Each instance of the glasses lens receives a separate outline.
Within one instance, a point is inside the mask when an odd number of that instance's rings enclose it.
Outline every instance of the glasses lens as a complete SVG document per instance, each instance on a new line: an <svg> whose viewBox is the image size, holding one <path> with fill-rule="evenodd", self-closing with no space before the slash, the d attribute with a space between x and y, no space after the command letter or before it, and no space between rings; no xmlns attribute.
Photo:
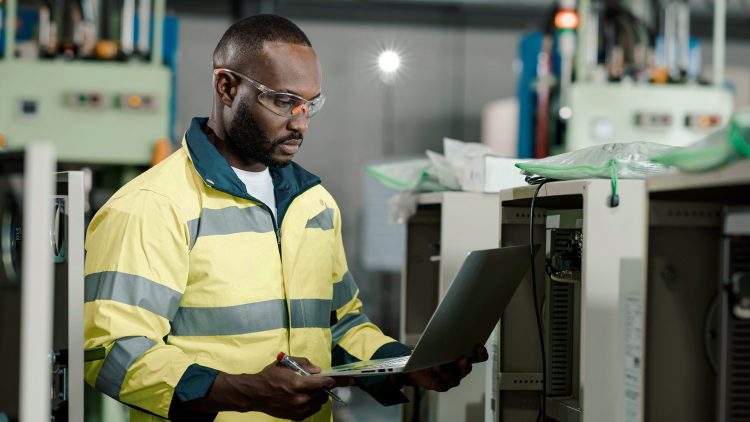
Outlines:
<svg viewBox="0 0 750 422"><path fill-rule="evenodd" d="M325 97L321 96L312 101L308 102L301 98L291 94L283 93L264 92L259 95L258 101L273 112L281 116L290 117L293 113L300 105L307 104L307 117L311 117L321 109L325 101Z"/></svg>
<svg viewBox="0 0 750 422"><path fill-rule="evenodd" d="M321 95L309 103L309 107L308 116L310 117L317 113L323 106L325 102L326 98L325 96Z"/></svg>
<svg viewBox="0 0 750 422"><path fill-rule="evenodd" d="M261 103L275 113L284 116L290 116L292 110L300 104L301 104L301 100L289 94L268 92L264 93L261 93L258 98Z"/></svg>

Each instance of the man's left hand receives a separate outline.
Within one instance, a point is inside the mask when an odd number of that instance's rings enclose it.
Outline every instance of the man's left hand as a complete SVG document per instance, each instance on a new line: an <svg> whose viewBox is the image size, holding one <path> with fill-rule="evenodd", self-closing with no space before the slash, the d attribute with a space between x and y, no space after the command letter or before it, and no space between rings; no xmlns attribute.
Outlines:
<svg viewBox="0 0 750 422"><path fill-rule="evenodd" d="M488 359L488 352L484 346L480 345L476 348L474 356L464 356L453 362L405 374L407 384L435 391L443 392L459 385L461 380L471 372L473 363L483 362Z"/></svg>

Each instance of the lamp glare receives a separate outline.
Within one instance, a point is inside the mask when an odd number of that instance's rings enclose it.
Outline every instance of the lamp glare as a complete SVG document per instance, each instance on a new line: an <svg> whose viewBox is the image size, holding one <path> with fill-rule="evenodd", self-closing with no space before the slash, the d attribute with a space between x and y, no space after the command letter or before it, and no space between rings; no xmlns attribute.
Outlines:
<svg viewBox="0 0 750 422"><path fill-rule="evenodd" d="M388 50L381 53L378 59L378 64L381 70L386 73L393 73L399 68L400 64L400 58L396 52Z"/></svg>

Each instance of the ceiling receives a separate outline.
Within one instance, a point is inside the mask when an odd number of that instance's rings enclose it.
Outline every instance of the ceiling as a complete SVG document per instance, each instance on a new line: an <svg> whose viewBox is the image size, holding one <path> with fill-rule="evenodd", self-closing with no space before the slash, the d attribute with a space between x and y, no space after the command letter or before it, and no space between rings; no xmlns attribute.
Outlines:
<svg viewBox="0 0 750 422"><path fill-rule="evenodd" d="M168 9L179 14L220 15L237 18L259 13L277 13L291 18L348 22L355 22L482 28L517 30L541 27L545 17L556 2L549 0L226 0L222 1L188 0L168 0ZM750 18L750 0L728 0L727 39L750 39L750 26L746 24ZM713 0L689 0L691 7L691 34L701 37L711 37Z"/></svg>

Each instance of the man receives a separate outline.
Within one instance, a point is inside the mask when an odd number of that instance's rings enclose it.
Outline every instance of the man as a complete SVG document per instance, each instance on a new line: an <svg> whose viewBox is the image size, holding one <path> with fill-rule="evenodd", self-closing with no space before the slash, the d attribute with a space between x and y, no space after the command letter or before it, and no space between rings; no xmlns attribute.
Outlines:
<svg viewBox="0 0 750 422"><path fill-rule="evenodd" d="M194 118L178 151L119 190L93 218L87 234L85 327L87 348L105 346L107 358L86 364L86 382L133 408L131 420L155 420L161 418L222 421L292 419L331 420L331 409L327 390L354 382L347 378L304 377L275 363L275 356L282 351L295 357L310 373L322 367L373 358L403 356L411 350L384 334L367 319L346 262L342 242L340 212L333 198L320 184L320 180L291 160L302 144L309 120L323 106L320 65L308 39L295 24L279 16L261 15L238 21L227 30L213 53L213 106L210 119ZM361 379L357 383L385 406L405 401L398 389L406 383L441 391L454 387L471 369L471 363L486 359L486 351L480 345L477 355L446 365L406 375Z"/></svg>

